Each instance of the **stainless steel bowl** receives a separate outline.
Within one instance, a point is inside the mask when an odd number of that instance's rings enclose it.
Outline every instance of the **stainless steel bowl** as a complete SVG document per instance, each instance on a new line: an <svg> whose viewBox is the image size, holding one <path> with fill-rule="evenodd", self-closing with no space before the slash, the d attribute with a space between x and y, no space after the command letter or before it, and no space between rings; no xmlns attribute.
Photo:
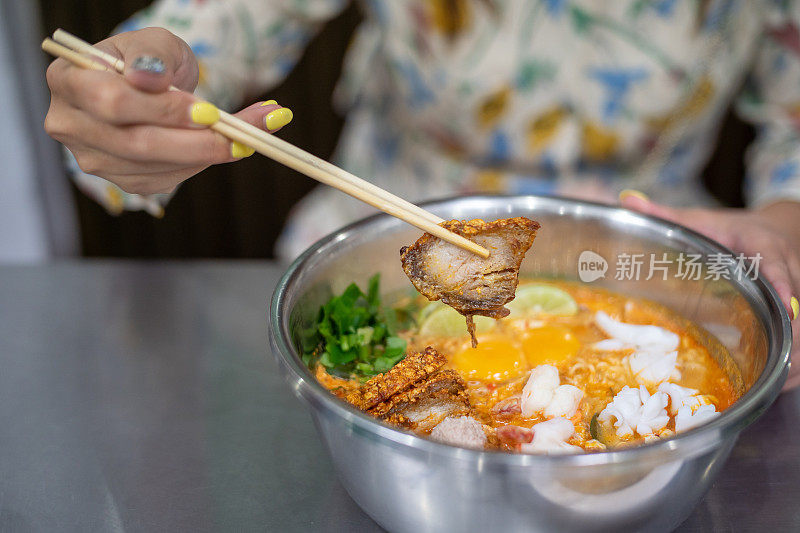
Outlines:
<svg viewBox="0 0 800 533"><path fill-rule="evenodd" d="M543 531L670 530L684 520L705 492L723 464L742 429L762 414L777 396L786 377L791 339L789 318L769 283L737 275L731 266L725 272L733 279L680 279L676 261L668 269L666 282L660 272L646 281L650 253L658 260L676 258L676 254L726 254L728 250L681 226L618 208L558 198L477 196L430 203L428 209L446 219L494 219L522 215L538 220L543 226L522 267L523 275L577 279L580 252L590 250L609 261L609 271L593 284L663 303L718 336L726 344L746 392L738 402L711 423L671 439L621 451L563 456L543 456L474 451L440 444L387 426L339 401L318 384L302 363L293 340L327 298L354 280L363 283L375 272L381 272L383 291L389 293L411 286L400 267L399 248L417 239L420 231L383 214L356 223L316 243L288 269L274 293L271 306L270 326L272 349L295 393L308 403L320 435L350 496L379 524L391 532ZM646 254L640 281L616 280L614 266L621 254Z"/></svg>

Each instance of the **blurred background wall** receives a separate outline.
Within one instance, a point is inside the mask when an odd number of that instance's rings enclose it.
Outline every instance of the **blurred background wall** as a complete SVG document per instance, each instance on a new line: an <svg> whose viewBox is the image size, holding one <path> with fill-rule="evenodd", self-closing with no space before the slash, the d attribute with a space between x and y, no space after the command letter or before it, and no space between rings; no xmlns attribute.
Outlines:
<svg viewBox="0 0 800 533"><path fill-rule="evenodd" d="M168 206L164 219L157 220L144 213L127 213L118 217L109 215L100 207L73 189L74 206L77 214L81 253L86 256L143 257L228 257L261 258L271 257L279 230L291 206L315 184L311 180L257 155L234 164L211 168L185 183ZM252 100L273 99L295 111L293 123L279 133L281 137L323 158L330 158L342 125L342 119L331 109L331 94L341 68L342 58L352 33L360 18L359 9L354 5L328 24L309 46L303 59L284 83L269 94L252 96ZM49 34L60 27L93 42L103 39L120 22L149 3L145 0L37 0L41 9L42 34ZM722 128L718 147L705 172L705 179L711 190L727 205L738 206L742 201L740 187L731 186L732 177L742 177L742 153L754 134L751 128L729 113Z"/></svg>
<svg viewBox="0 0 800 533"><path fill-rule="evenodd" d="M76 215L62 164L62 150L43 131L42 122L49 100L49 94L42 80L45 60L39 49L41 26L38 7L34 2L0 0L0 106L3 112L0 122L0 224L0 262L26 263L37 262L61 256L72 256L79 252Z"/></svg>

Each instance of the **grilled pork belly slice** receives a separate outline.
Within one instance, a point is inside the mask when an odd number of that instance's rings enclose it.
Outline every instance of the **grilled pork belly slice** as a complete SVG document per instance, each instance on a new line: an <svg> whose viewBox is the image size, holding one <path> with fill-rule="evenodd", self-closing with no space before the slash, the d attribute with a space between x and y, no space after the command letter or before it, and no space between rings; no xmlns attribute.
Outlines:
<svg viewBox="0 0 800 533"><path fill-rule="evenodd" d="M366 412L388 422L409 429L425 432L430 430L447 417L463 415L470 413L470 405L464 381L454 370L441 370L427 379L414 384L410 389L395 394Z"/></svg>
<svg viewBox="0 0 800 533"><path fill-rule="evenodd" d="M523 216L488 222L478 219L467 221L450 220L440 225L488 249L491 254L486 259L426 233L411 246L403 247L400 252L403 269L418 291L432 301L440 300L465 316L474 348L477 344L474 330L473 315L481 315L497 319L507 316L510 311L503 306L514 298L521 262L533 242L540 224Z"/></svg>
<svg viewBox="0 0 800 533"><path fill-rule="evenodd" d="M452 370L442 370L446 358L431 347L427 347L424 351L409 355L387 372L374 377L356 390L351 390L344 395L345 400L371 415L393 425L424 432L429 431L447 417L464 415L470 413L470 405L465 383L458 373Z"/></svg>
<svg viewBox="0 0 800 533"><path fill-rule="evenodd" d="M348 402L363 410L367 411L396 394L410 387L416 383L428 379L445 364L446 358L431 347L427 347L424 351L412 354L407 356L388 371L371 378L359 389L349 392L345 398Z"/></svg>

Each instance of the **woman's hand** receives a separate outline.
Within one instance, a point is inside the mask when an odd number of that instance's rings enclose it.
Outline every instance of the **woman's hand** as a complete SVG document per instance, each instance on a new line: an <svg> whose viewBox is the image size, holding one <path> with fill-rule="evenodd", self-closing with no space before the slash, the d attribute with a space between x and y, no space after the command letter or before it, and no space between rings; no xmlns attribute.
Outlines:
<svg viewBox="0 0 800 533"><path fill-rule="evenodd" d="M778 202L756 210L736 209L676 209L654 203L636 191L624 191L620 196L621 204L625 207L680 223L717 241L734 251L749 257L762 255L759 270L773 285L792 319L793 336L795 340L792 350L792 358L796 363L792 368L784 389L800 386L800 324L798 302L800 295L800 203L790 201Z"/></svg>
<svg viewBox="0 0 800 533"><path fill-rule="evenodd" d="M189 46L169 31L159 28L149 28L117 35L99 43L97 47L123 60L126 66L124 77L116 73L81 69L62 59L55 60L46 71L52 98L44 124L48 134L65 145L73 154L82 170L109 180L127 192L145 194L170 192L180 183L212 164L229 162L253 154L252 149L230 141L207 128L219 119L219 111L211 104L199 101L191 95L198 82L198 64ZM276 131L291 120L291 112L270 101L263 104L255 104L238 113L238 117L268 131ZM167 91L171 84L186 92Z"/></svg>

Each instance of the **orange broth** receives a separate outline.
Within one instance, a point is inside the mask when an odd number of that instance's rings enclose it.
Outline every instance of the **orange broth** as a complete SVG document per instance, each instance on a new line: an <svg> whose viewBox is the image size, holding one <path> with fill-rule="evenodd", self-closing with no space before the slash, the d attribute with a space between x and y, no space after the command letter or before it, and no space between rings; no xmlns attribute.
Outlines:
<svg viewBox="0 0 800 533"><path fill-rule="evenodd" d="M413 329L404 333L409 342L408 352L419 351L430 345L448 357L447 367L457 370L465 380L475 417L482 423L495 428L508 424L529 428L544 419L540 414L526 419L519 414L501 418L493 415L492 408L504 399L520 394L531 369L539 364L552 364L558 368L562 384L572 384L585 392L577 413L570 420L576 425L576 433L569 442L588 451L609 447L640 444L645 440L641 437L618 438L613 428L600 426L602 444L591 437L590 428L592 418L601 411L624 386L640 387L625 360L627 353L598 351L591 348L592 344L608 337L594 324L594 314L601 310L624 323L656 325L680 335L677 364L682 378L672 381L680 386L696 389L713 403L718 411L726 410L742 393L733 383L739 381L729 374L734 365L714 358L697 333L697 326L660 305L601 289L573 283L535 281L553 285L569 293L578 304L578 313L572 316L556 316L541 314L515 319L500 319L491 330L478 335L479 347L488 346L481 359L461 356L469 347L469 337L421 337ZM713 338L712 351L725 357L728 352ZM497 372L491 372L492 361L497 361ZM469 366L471 362L481 367L478 372ZM674 430L672 420L666 436ZM656 387L648 387L651 394Z"/></svg>

